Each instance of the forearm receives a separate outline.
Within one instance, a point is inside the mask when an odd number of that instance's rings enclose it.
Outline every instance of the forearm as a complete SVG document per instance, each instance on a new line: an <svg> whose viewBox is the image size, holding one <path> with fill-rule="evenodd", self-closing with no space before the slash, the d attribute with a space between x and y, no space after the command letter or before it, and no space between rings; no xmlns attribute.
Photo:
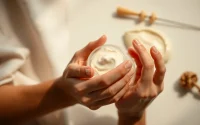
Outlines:
<svg viewBox="0 0 200 125"><path fill-rule="evenodd" d="M75 104L75 102L72 98L62 91L59 90L56 86L59 82L63 82L59 79L55 80L53 80L42 83L37 85L29 86L15 86L5 85L0 87L0 123L5 122L7 123L8 121L10 122L12 121L13 123L17 122L21 122L46 114L55 110L63 108Z"/></svg>
<svg viewBox="0 0 200 125"><path fill-rule="evenodd" d="M118 121L118 125L146 125L145 114L146 113L141 114L143 115L139 117L131 116L127 116L123 114L118 113L119 120Z"/></svg>

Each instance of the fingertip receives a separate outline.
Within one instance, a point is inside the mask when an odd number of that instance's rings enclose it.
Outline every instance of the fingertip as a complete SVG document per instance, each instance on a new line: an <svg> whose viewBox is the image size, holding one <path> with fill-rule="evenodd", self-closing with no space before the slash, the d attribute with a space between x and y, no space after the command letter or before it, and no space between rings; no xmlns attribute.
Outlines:
<svg viewBox="0 0 200 125"><path fill-rule="evenodd" d="M135 38L132 42L132 44L135 48L136 47L140 45L142 44L137 40Z"/></svg>
<svg viewBox="0 0 200 125"><path fill-rule="evenodd" d="M106 40L107 38L107 36L105 34L101 36L101 40L102 39Z"/></svg>
<svg viewBox="0 0 200 125"><path fill-rule="evenodd" d="M95 69L91 68L91 76L89 77L93 77L95 73L94 74L94 70Z"/></svg>
<svg viewBox="0 0 200 125"><path fill-rule="evenodd" d="M107 36L106 35L102 35L98 40L102 41L106 41L107 40Z"/></svg>
<svg viewBox="0 0 200 125"><path fill-rule="evenodd" d="M155 46L152 46L150 49L151 56L154 58L161 58L162 57L161 54Z"/></svg>
<svg viewBox="0 0 200 125"><path fill-rule="evenodd" d="M105 43L107 39L106 35L102 35L98 40L95 41L99 44L96 46L100 46L104 44L105 44Z"/></svg>
<svg viewBox="0 0 200 125"><path fill-rule="evenodd" d="M155 46L152 46L151 48L151 52L156 54L160 53L159 52Z"/></svg>
<svg viewBox="0 0 200 125"><path fill-rule="evenodd" d="M150 53L152 57L154 56L153 47L154 47L153 45L150 49Z"/></svg>

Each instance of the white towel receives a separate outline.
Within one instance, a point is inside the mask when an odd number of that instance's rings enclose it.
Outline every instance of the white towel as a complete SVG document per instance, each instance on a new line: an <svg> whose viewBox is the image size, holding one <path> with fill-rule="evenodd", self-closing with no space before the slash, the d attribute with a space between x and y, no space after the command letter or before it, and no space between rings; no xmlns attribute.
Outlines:
<svg viewBox="0 0 200 125"><path fill-rule="evenodd" d="M66 15L67 9L65 2L67 0L52 0L48 1L40 0L28 0L8 1L0 0L0 66L0 85L12 82L15 85L29 85L36 84L42 81L55 78L56 77L62 75L62 73L69 60L67 52L68 42L68 35ZM65 125L65 118L62 112L56 111L31 122L30 124L39 125Z"/></svg>

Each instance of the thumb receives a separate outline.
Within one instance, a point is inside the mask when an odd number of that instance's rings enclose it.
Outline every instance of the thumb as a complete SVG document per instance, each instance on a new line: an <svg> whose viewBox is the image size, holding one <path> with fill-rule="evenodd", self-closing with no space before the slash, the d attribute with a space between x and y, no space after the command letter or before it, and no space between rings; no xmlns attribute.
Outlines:
<svg viewBox="0 0 200 125"><path fill-rule="evenodd" d="M87 45L82 49L79 51L81 56L82 59L83 57L83 60L86 60L92 51L98 47L101 46L106 42L107 38L104 34L103 36L101 36L98 40L88 43L88 45Z"/></svg>
<svg viewBox="0 0 200 125"><path fill-rule="evenodd" d="M94 73L94 71L91 67L87 66L82 66L75 64L69 64L64 74L66 76L64 77L73 78L71 77L76 78L89 78L93 77Z"/></svg>

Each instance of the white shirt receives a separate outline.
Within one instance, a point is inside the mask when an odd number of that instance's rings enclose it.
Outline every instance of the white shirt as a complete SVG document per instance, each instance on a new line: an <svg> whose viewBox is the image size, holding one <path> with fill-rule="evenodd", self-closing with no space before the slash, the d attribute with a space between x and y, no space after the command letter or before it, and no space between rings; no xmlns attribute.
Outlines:
<svg viewBox="0 0 200 125"><path fill-rule="evenodd" d="M6 84L11 82L15 85L28 85L37 84L43 81L51 79L61 75L64 69L68 62L68 56L67 52L68 48L68 41L67 18L67 5L66 0L52 0L48 1L40 0L14 0L12 1L0 0L0 85ZM64 119L62 111L58 111L47 115L43 117L30 122L28 125L64 125Z"/></svg>

